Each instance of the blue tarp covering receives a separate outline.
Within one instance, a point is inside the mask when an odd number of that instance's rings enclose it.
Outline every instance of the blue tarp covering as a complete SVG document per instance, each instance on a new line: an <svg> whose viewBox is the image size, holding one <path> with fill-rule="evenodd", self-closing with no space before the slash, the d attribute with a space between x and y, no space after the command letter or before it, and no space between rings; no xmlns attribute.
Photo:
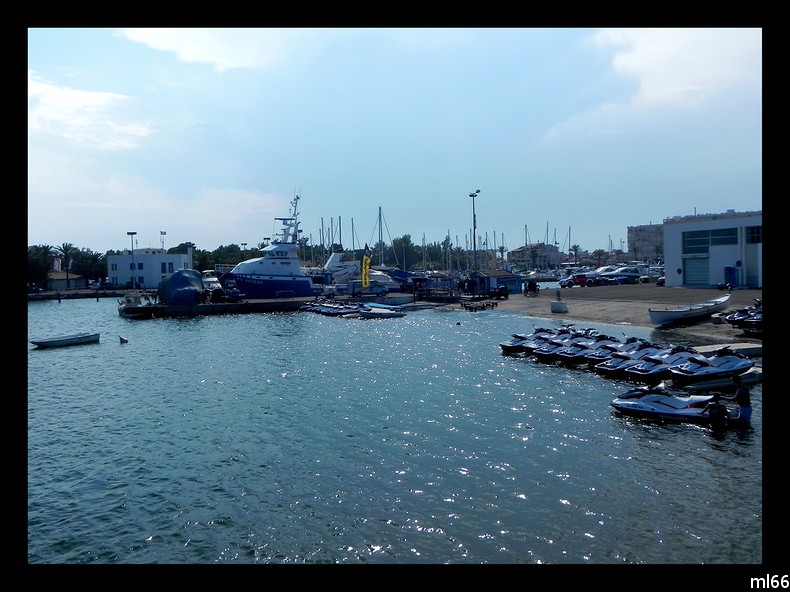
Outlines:
<svg viewBox="0 0 790 592"><path fill-rule="evenodd" d="M188 269L176 271L170 276L159 282L158 291L159 303L167 305L188 305L199 304L202 299L203 288L202 277L199 271Z"/></svg>

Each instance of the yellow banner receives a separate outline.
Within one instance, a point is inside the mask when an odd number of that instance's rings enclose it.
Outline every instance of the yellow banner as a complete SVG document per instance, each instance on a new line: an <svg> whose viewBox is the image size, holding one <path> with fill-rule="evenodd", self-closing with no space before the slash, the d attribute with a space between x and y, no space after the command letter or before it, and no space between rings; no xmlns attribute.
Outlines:
<svg viewBox="0 0 790 592"><path fill-rule="evenodd" d="M369 269L370 265L371 255L368 245L366 243L364 253L362 258L361 271L361 285L363 289L367 289L370 285L369 278Z"/></svg>

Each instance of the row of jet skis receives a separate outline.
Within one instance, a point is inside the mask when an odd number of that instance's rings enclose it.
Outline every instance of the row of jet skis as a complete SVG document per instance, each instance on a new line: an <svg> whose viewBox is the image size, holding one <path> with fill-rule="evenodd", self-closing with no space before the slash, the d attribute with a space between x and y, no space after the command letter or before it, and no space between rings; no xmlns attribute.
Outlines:
<svg viewBox="0 0 790 592"><path fill-rule="evenodd" d="M726 384L736 375L743 377L748 373L756 371L753 360L725 346L706 355L692 347L678 345L662 346L638 337L628 337L623 340L591 329L575 329L570 323L557 328L537 328L530 334L513 334L509 340L499 343L502 355L528 357L539 362L588 369L604 377L636 383L632 388L612 401L611 405L619 412L625 415L663 420L710 424L710 419L704 408L714 395L706 386Z"/></svg>
<svg viewBox="0 0 790 592"><path fill-rule="evenodd" d="M762 298L753 298L754 305L739 309L729 314L724 317L725 321L734 327L739 329L747 334L757 336L762 336L763 331L762 304Z"/></svg>

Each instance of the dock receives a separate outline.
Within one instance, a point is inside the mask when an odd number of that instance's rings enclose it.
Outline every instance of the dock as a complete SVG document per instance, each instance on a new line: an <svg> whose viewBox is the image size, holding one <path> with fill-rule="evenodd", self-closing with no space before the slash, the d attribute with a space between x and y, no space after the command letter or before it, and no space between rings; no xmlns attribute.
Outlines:
<svg viewBox="0 0 790 592"><path fill-rule="evenodd" d="M762 343L754 343L740 342L738 343L733 343L710 345L695 346L695 349L706 356L721 348L726 347L739 354L749 357L762 357Z"/></svg>
<svg viewBox="0 0 790 592"><path fill-rule="evenodd" d="M463 310L474 312L487 309L495 308L499 305L496 301L488 300L461 300L461 306Z"/></svg>
<svg viewBox="0 0 790 592"><path fill-rule="evenodd" d="M156 304L145 305L146 312L150 310L150 318L194 317L233 314L273 313L282 312L293 312L301 310L303 306L316 302L317 297L289 297L285 298L259 299L244 299L232 302L203 303L188 305ZM384 306L400 306L406 308L420 308L428 306L439 306L435 303L423 303L421 307L411 296L398 297L388 296L373 297L367 296L364 301L375 302ZM362 302L361 298L336 297L335 300L346 302Z"/></svg>
<svg viewBox="0 0 790 592"><path fill-rule="evenodd" d="M728 376L727 378L715 379L707 381L696 383L686 386L687 389L693 391L706 391L710 389L731 389L733 386L732 379ZM759 383L762 383L762 367L754 366L740 376L742 383L747 386Z"/></svg>

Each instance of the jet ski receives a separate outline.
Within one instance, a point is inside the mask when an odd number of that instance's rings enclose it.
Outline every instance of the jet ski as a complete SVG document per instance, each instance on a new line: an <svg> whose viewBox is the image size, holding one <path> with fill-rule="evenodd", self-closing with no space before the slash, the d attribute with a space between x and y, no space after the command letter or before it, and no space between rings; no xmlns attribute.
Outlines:
<svg viewBox="0 0 790 592"><path fill-rule="evenodd" d="M680 364L695 356L701 355L699 351L691 347L676 345L658 353L646 356L637 364L626 369L625 376L629 380L649 385L656 385L671 377L670 367Z"/></svg>
<svg viewBox="0 0 790 592"><path fill-rule="evenodd" d="M532 353L539 362L546 363L550 363L558 360L559 352L566 348L583 343L590 343L598 333L592 328L575 331L566 335L561 335L554 338L550 339L532 352Z"/></svg>
<svg viewBox="0 0 790 592"><path fill-rule="evenodd" d="M647 357L659 355L668 350L658 345L648 342L642 342L637 347L632 349L613 352L607 359L602 362L595 364L592 369L597 373L612 379L623 379L627 378L627 370L639 364Z"/></svg>
<svg viewBox="0 0 790 592"><path fill-rule="evenodd" d="M754 298L754 305L736 310L736 311L729 314L724 317L726 322L734 326L739 327L742 321L751 319L756 315L762 315L762 298Z"/></svg>
<svg viewBox="0 0 790 592"><path fill-rule="evenodd" d="M712 356L696 355L689 358L684 362L669 368L673 385L682 387L701 382L731 377L744 373L754 366L754 361L726 346L716 350Z"/></svg>
<svg viewBox="0 0 790 592"><path fill-rule="evenodd" d="M657 385L637 387L627 391L609 403L619 414L640 418L649 418L662 421L685 422L706 425L711 425L711 417L705 409L706 405L714 398L714 394L689 394L682 391L669 389L663 382ZM722 419L725 425L733 417L729 409L725 407L727 413Z"/></svg>
<svg viewBox="0 0 790 592"><path fill-rule="evenodd" d="M597 364L604 362L610 358L615 353L623 353L627 354L635 352L647 345L651 343L643 338L631 336L624 341L619 341L611 343L607 342L601 343L594 349L586 354L585 358L589 367L592 368Z"/></svg>
<svg viewBox="0 0 790 592"><path fill-rule="evenodd" d="M586 341L580 341L560 350L557 354L558 360L561 364L568 366L572 366L588 363L587 355L607 345L614 346L623 344L618 338L604 334L599 334Z"/></svg>
<svg viewBox="0 0 790 592"><path fill-rule="evenodd" d="M512 334L510 339L499 344L502 355L514 356L518 355L529 354L531 350L540 346L547 340L558 336L559 330L548 328L536 328L531 334L517 333Z"/></svg>

